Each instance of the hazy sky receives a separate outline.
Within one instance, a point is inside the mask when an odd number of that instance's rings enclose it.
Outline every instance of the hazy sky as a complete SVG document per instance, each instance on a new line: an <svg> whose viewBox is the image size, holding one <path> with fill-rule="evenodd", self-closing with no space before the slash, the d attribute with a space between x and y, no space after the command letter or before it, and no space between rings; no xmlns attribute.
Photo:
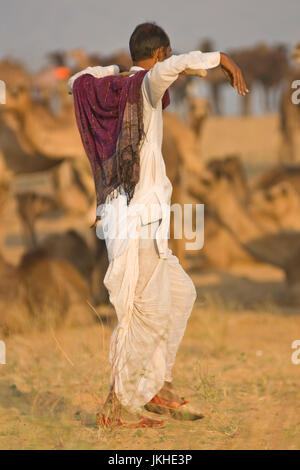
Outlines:
<svg viewBox="0 0 300 470"><path fill-rule="evenodd" d="M135 26L142 21L155 21L165 28L171 39L173 49L180 51L193 50L201 38L209 37L214 39L217 51L253 44L259 41L265 41L271 44L285 42L293 46L300 41L300 0L156 0L145 1L141 0L106 1L100 0L0 0L1 9L0 48L0 58L9 54L17 58L23 59L28 66L36 68L44 63L44 54L50 50L65 49L76 47L85 47L88 51L108 54L118 48L127 48L130 35Z"/></svg>

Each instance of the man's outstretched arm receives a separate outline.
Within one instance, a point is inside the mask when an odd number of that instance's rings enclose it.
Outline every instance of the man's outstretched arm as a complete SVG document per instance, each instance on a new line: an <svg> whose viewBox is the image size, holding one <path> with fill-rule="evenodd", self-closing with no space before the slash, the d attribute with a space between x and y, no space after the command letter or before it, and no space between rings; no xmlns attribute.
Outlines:
<svg viewBox="0 0 300 470"><path fill-rule="evenodd" d="M241 70L239 66L225 53L221 53L220 62L221 67L226 77L230 83L234 87L232 88L237 88L238 93L244 97L249 91L247 87Z"/></svg>
<svg viewBox="0 0 300 470"><path fill-rule="evenodd" d="M104 66L106 67L100 66L88 67L85 69L75 74L69 78L67 85L68 90L71 95L72 93L73 85L75 80L80 76L84 74L90 74L97 78L102 78L108 75L111 75L118 74L120 70L118 65L112 65L108 66Z"/></svg>
<svg viewBox="0 0 300 470"><path fill-rule="evenodd" d="M239 93L243 95L248 92L240 69L226 53L216 52L203 53L200 51L193 51L186 54L174 55L169 58L155 64L146 75L143 85L145 91L152 106L156 107L166 90L178 77L178 75L186 69L190 69L194 70L215 68L220 65L227 78L234 87L237 87Z"/></svg>

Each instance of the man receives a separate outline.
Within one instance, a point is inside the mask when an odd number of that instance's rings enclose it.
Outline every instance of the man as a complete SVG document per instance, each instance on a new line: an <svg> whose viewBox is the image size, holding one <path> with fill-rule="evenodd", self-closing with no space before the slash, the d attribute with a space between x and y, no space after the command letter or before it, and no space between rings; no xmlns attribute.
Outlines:
<svg viewBox="0 0 300 470"><path fill-rule="evenodd" d="M131 36L129 45L133 64L128 74L121 75L117 65L106 67L89 67L69 79L69 89L73 91L76 119L85 149L90 160L95 180L97 199L97 212L108 251L109 265L104 281L117 314L118 324L113 333L110 346L111 380L111 390L103 410L99 415L98 425L124 425L121 409L129 410L138 416L136 427L161 426L164 422L145 417L142 410L145 405L148 410L178 416L187 404L172 388L172 369L177 351L196 298L194 284L168 246L169 217L172 186L166 175L164 160L161 152L163 119L161 110L169 103L168 88L177 79L179 74L187 69L209 69L220 65L231 84L243 96L248 92L240 69L226 54L218 52L204 53L197 51L179 55L171 55L170 41L163 29L153 23L144 23L137 26ZM97 236L101 236L97 226Z"/></svg>

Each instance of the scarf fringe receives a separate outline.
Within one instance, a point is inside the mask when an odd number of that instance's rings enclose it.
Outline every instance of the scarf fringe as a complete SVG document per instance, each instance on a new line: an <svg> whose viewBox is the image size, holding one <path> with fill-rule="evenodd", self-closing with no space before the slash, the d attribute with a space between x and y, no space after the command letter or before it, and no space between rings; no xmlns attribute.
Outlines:
<svg viewBox="0 0 300 470"><path fill-rule="evenodd" d="M117 198L120 194L126 195L127 199L127 205L130 202L129 197L121 183L121 185L111 191L106 197L106 198L103 204L109 204L112 200ZM94 223L90 226L90 228L94 228L99 220L101 220L101 216L100 215L96 215Z"/></svg>

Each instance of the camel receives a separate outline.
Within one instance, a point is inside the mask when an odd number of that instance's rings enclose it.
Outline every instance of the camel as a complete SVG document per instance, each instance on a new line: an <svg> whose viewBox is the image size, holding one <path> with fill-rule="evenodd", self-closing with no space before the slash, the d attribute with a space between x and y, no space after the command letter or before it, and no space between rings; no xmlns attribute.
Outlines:
<svg viewBox="0 0 300 470"><path fill-rule="evenodd" d="M202 137L202 135L204 124L207 119L211 114L212 111L210 102L207 99L191 96L187 98L189 115L188 116L188 124L194 134L198 139Z"/></svg>
<svg viewBox="0 0 300 470"><path fill-rule="evenodd" d="M54 259L65 259L75 267L85 279L89 283L91 279L91 275L94 264L95 253L94 253L83 236L74 229L70 229L61 233L52 233L48 235L39 242L39 247L50 257Z"/></svg>
<svg viewBox="0 0 300 470"><path fill-rule="evenodd" d="M279 153L279 159L281 162L298 163L300 160L300 104L294 104L292 101L292 94L295 90L288 89L281 95L280 110L280 118L282 137L282 144Z"/></svg>
<svg viewBox="0 0 300 470"><path fill-rule="evenodd" d="M232 187L238 199L246 204L249 200L250 194L250 190L248 182L244 168L238 155L229 155L221 159L212 159L207 163L206 167L211 170L216 174L220 175L224 175L227 179L231 181Z"/></svg>
<svg viewBox="0 0 300 470"><path fill-rule="evenodd" d="M300 177L300 168L293 165L280 165L266 171L263 175L256 179L252 185L252 200L251 205L253 209L258 217L263 217L265 222L269 220L269 227L282 228L298 230L300 222L299 223L300 213L299 209L300 191L299 187Z"/></svg>
<svg viewBox="0 0 300 470"><path fill-rule="evenodd" d="M70 213L83 215L86 220L89 220L89 212L96 209L94 209L95 194L93 177L86 156L84 155L81 160L76 161L68 160L63 161L58 167L53 170L53 186L55 199L59 207Z"/></svg>
<svg viewBox="0 0 300 470"><path fill-rule="evenodd" d="M206 204L213 209L219 220L246 251L258 261L264 262L280 268L284 271L289 289L289 300L294 301L299 301L300 272L297 265L300 255L300 231L281 229L274 231L263 225L262 220L260 222L255 219L245 204L239 201L231 187L230 181L224 176L207 169L199 179L197 188L193 188L197 191L198 196Z"/></svg>
<svg viewBox="0 0 300 470"><path fill-rule="evenodd" d="M203 173L207 170L211 171L215 178L226 179L230 185L231 191L240 203L248 208L249 212L258 225L271 232L277 232L281 230L298 230L300 226L299 195L296 189L297 179L297 174L292 173L294 186L290 183L282 169L268 170L255 185L249 186L244 170L237 156L229 156L223 159L215 159L208 162ZM254 258L241 246L227 229L220 225L211 205L206 205L205 210L205 243L198 262L200 267L218 267L225 268L235 262L254 262ZM199 189L196 177L191 183L190 190L193 196L199 197ZM223 247L216 251L216 246Z"/></svg>
<svg viewBox="0 0 300 470"><path fill-rule="evenodd" d="M71 96L66 91L67 81L70 75L70 69L67 67L55 65L49 65L34 73L31 77L31 84L32 94L34 97L34 101L40 103L55 116L62 121L69 118L72 111L73 104Z"/></svg>
<svg viewBox="0 0 300 470"><path fill-rule="evenodd" d="M36 154L40 154L50 159L81 158L83 154L80 136L77 130L74 114L70 111L69 119L63 119L57 118L43 106L33 100L30 94L30 89L24 86L20 87L13 93L8 83L7 88L6 103L3 113L13 113L19 123L19 132L22 132Z"/></svg>
<svg viewBox="0 0 300 470"><path fill-rule="evenodd" d="M283 165L281 164L265 171L263 174L256 179L253 185L253 190L265 190L269 189L275 185L284 182L290 183L300 196L300 167L295 165Z"/></svg>
<svg viewBox="0 0 300 470"><path fill-rule="evenodd" d="M280 120L282 136L282 144L279 153L279 158L281 162L289 162L294 163L300 160L300 106L299 102L293 102L293 93L297 91L292 86L293 82L299 80L300 60L300 42L294 49L292 56L296 65L297 66L290 70L287 76L288 86L283 90L280 101ZM299 92L297 96L299 99Z"/></svg>
<svg viewBox="0 0 300 470"><path fill-rule="evenodd" d="M30 77L21 64L7 60L0 61L0 77L6 84L6 104L0 107L0 149L2 164L5 163L6 168L14 174L24 173L47 170L60 163L61 158L54 158L50 160L44 156L34 148L24 132L22 132L23 124L19 110L23 107L24 114L26 110L26 101L23 96L29 97Z"/></svg>
<svg viewBox="0 0 300 470"><path fill-rule="evenodd" d="M295 50L295 57L297 57L298 63L298 67L290 75L288 82L288 87L282 93L280 103L280 120L282 136L282 144L279 153L279 158L281 162L285 162L296 163L300 161L300 113L299 92L298 95L298 103L293 101L293 94L296 90L290 86L294 81L299 80L300 60Z"/></svg>
<svg viewBox="0 0 300 470"><path fill-rule="evenodd" d="M18 84L7 85L7 101L5 107L1 107L0 150L7 168L14 174L53 170L53 180L57 197L63 208L80 212L88 211L94 196L94 186L88 161L85 155L72 110L68 119L61 119L54 116L43 106L33 101L30 95L28 86ZM13 70L19 70L15 64L6 65L4 69L8 78Z"/></svg>
<svg viewBox="0 0 300 470"><path fill-rule="evenodd" d="M108 265L107 255L105 248L105 242L97 238L95 230L93 230L92 243L88 243L76 230L69 230L63 233L53 233L38 241L36 223L39 218L50 214L58 209L56 202L51 197L30 192L22 193L16 195L17 206L17 210L21 220L24 234L25 246L26 250L40 250L51 259L58 259L65 260L73 266L83 277L88 284L90 293L93 303L98 304L108 301L108 294L102 282Z"/></svg>
<svg viewBox="0 0 300 470"><path fill-rule="evenodd" d="M261 85L264 91L265 103L265 108L268 113L271 109L271 93L278 90L287 76L289 68L286 51L283 46L278 46L273 48L261 42L253 47L232 51L230 51L230 56L236 61L243 71L248 88L251 90L256 83ZM210 71L206 78L210 86L213 105L216 114L222 114L221 91L222 86L226 83L226 78L219 67ZM241 110L243 115L250 115L251 107L251 94L247 94L241 102ZM208 52L214 49L212 42L206 41L205 45L200 44L200 50Z"/></svg>
<svg viewBox="0 0 300 470"><path fill-rule="evenodd" d="M177 115L165 112L164 115L164 136L163 140L162 151L166 167L166 173L171 182L173 187L172 198L171 204L177 203L182 206L187 200L187 185L191 175L200 175L203 167L197 147L197 137L193 130L183 123ZM170 244L174 252L179 259L182 265L186 267L185 247L185 239L171 239ZM174 226L174 219L170 218L172 222L170 232L172 237Z"/></svg>
<svg viewBox="0 0 300 470"><path fill-rule="evenodd" d="M8 199L10 190L10 186L8 181L4 179L5 180L1 180L0 178L0 214L1 214Z"/></svg>
<svg viewBox="0 0 300 470"><path fill-rule="evenodd" d="M1 278L0 293L0 330L5 335L30 331L35 327L42 329L64 325L80 325L87 324L92 321L93 315L86 301L89 297L89 292L87 284L80 274L71 264L64 260L55 260L50 258L41 250L35 250L24 254L19 266L13 266L6 262L2 255L0 255L0 274Z"/></svg>
<svg viewBox="0 0 300 470"><path fill-rule="evenodd" d="M291 230L300 230L300 200L299 193L291 183L287 181L282 181L266 189L257 190L253 192L249 206L249 210L258 222L260 218L260 224L266 227L268 223L268 229L276 231L280 229Z"/></svg>
<svg viewBox="0 0 300 470"><path fill-rule="evenodd" d="M218 220L213 210L209 205L205 205L204 238L204 247L192 264L198 268L226 268L237 262L249 263L254 261L253 257L243 249L227 229L222 226ZM234 155L230 155L222 159L212 159L206 165L201 174L205 173L206 169L210 170L216 175L225 177L230 181L231 189L234 193L236 198L244 204L248 202L250 197L250 190L244 169L238 156ZM198 181L199 175L194 176L189 179L188 191L197 201L203 202L202 198L199 199ZM222 247L219 250L215 247Z"/></svg>
<svg viewBox="0 0 300 470"><path fill-rule="evenodd" d="M214 174L215 178L226 179L230 185L231 189L238 201L249 209L257 222L262 219L260 223L276 230L281 227L288 229L298 229L300 213L299 209L300 199L299 187L297 186L299 176L294 167L288 168L280 167L269 170L263 175L250 187L243 167L238 156L231 155L223 159L212 159L206 165L205 171L210 171ZM269 224L268 220L273 223Z"/></svg>
<svg viewBox="0 0 300 470"><path fill-rule="evenodd" d="M132 61L130 55L124 50L119 50L112 54L113 55L105 56L100 58L100 62L98 59L99 56L95 55L97 54L91 55L90 53L89 58L92 63L90 64L92 65L98 65L107 66L113 64L117 64L119 67L121 72L124 71L129 70L132 65Z"/></svg>
<svg viewBox="0 0 300 470"><path fill-rule="evenodd" d="M88 284L90 294L93 304L97 305L108 302L108 293L103 283L103 281L108 265L108 261L105 242L97 238L95 230L93 228L92 239L92 243L88 243L83 236L74 230L69 230L63 233L55 233L47 236L39 243L39 247L52 259L62 259L67 261L75 267L84 278Z"/></svg>
<svg viewBox="0 0 300 470"><path fill-rule="evenodd" d="M190 196L194 197L194 202L199 202L198 194L192 189L198 185L198 180L205 168L197 148L198 129L186 126L179 117L171 113L164 113L164 137L162 150L166 166L167 174L173 185L172 203L177 202L181 204L188 201ZM213 214L205 209L205 221L204 228L205 244L199 256L197 251L197 260L187 260L185 249L185 240L171 240L171 246L185 268L191 267L196 264L202 267L209 266L225 267L237 260L251 261L251 256L245 252L233 238L228 231L221 227L216 221ZM223 160L212 160L208 165L213 167L221 173L225 172L230 179L238 197L246 201L249 196L249 190L244 170L237 156L229 156ZM222 256L216 256L215 243L222 244L227 248L222 250ZM196 102L199 106L199 99L195 98ZM206 113L205 104L202 108ZM173 229L171 225L171 234Z"/></svg>
<svg viewBox="0 0 300 470"><path fill-rule="evenodd" d="M220 269L225 269L237 263L240 264L247 264L252 263L255 261L251 254L247 253L243 247L239 244L228 230L220 224L214 213L205 205L204 238L204 246L200 252L196 252L190 261L190 267L193 269L199 270L215 268Z"/></svg>
<svg viewBox="0 0 300 470"><path fill-rule="evenodd" d="M82 70L86 68L91 65L89 57L85 50L81 48L76 48L64 53L65 66L69 64L68 63L74 64L73 66L76 70Z"/></svg>
<svg viewBox="0 0 300 470"><path fill-rule="evenodd" d="M16 194L17 208L18 214L22 223L23 227L25 243L28 249L37 248L37 240L35 226L37 219L43 216L47 215L59 209L55 201L51 197L44 195L40 195L31 191L29 191L25 193L20 193Z"/></svg>
<svg viewBox="0 0 300 470"><path fill-rule="evenodd" d="M63 66L68 67L75 73L88 67L89 66L105 66L113 64L116 64L120 66L121 71L129 70L132 64L132 61L127 51L123 50L119 50L112 54L107 56L103 56L99 53L89 53L80 47L66 51L61 51L59 50L50 52L47 55L52 65L59 67Z"/></svg>
<svg viewBox="0 0 300 470"><path fill-rule="evenodd" d="M174 113L164 112L164 137L162 150L167 169L167 173L173 171L174 161L172 161L172 151L170 155L165 146L165 139L173 139L177 146L183 166L188 172L200 174L204 166L199 153L197 142L198 132L200 132L199 123L196 128L191 128L187 125ZM195 120L197 119L202 121L201 126L203 125L204 119L201 120L198 116ZM204 105L203 107L204 111L206 109ZM192 116L190 120L194 119Z"/></svg>

